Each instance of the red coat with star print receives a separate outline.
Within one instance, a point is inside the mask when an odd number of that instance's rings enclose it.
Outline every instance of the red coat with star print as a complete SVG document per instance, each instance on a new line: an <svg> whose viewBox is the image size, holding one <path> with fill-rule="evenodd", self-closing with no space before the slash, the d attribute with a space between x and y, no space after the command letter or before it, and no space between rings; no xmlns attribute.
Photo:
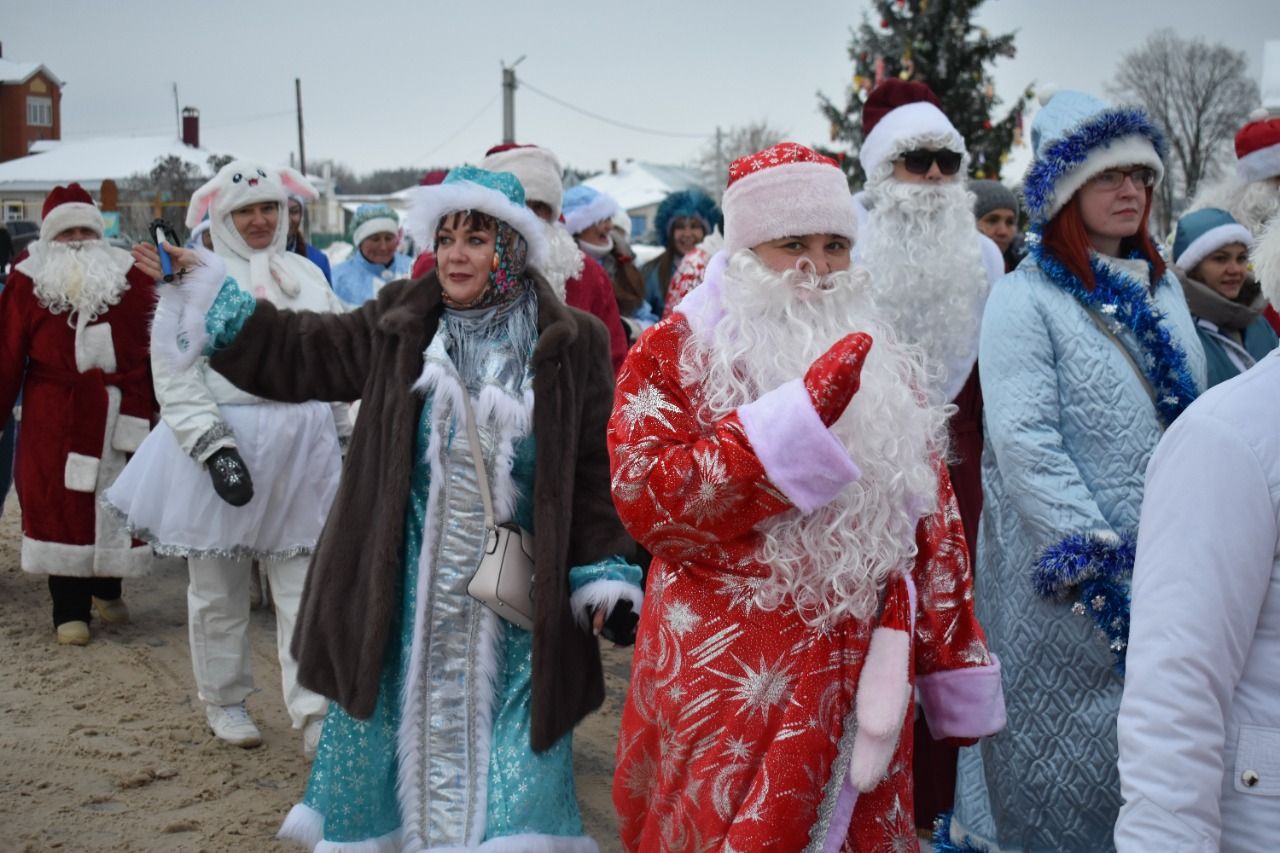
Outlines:
<svg viewBox="0 0 1280 853"><path fill-rule="evenodd" d="M756 557L762 538L756 527L770 517L798 509L782 484L790 481L773 454L758 453L747 434L773 429L780 439L805 440L795 409L771 426L739 412L705 427L694 414L700 389L682 384L678 359L694 322L714 322L719 283L710 282L691 294L679 311L650 330L631 351L621 371L609 436L615 504L628 531L655 556L650 572L618 747L613 797L627 851L863 851L918 848L911 799L911 707L904 713L895 751L883 780L860 795L847 778L856 725L855 697L875 623L849 619L821 631L807 627L792 609L763 611L752 602L756 584L769 570ZM971 738L993 733L1003 727L1004 711L998 664L990 655L972 608L972 587L964 535L945 467L939 466L939 509L917 526L918 555L909 578L912 617L909 676L921 695L934 736Z"/></svg>

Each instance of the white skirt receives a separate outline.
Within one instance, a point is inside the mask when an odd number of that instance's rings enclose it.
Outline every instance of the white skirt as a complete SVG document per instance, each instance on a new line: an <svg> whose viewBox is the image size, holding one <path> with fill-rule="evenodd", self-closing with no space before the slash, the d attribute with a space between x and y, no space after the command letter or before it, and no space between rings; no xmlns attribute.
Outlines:
<svg viewBox="0 0 1280 853"><path fill-rule="evenodd" d="M342 461L330 405L322 402L291 404L265 402L245 405L220 405L220 413L234 434L237 448L248 467L254 490L252 499L243 507L233 507L215 494L209 472L181 449L172 431L163 421L150 433L113 485L104 493L103 502L136 537L150 543L158 555L280 560L312 552L335 495Z"/></svg>

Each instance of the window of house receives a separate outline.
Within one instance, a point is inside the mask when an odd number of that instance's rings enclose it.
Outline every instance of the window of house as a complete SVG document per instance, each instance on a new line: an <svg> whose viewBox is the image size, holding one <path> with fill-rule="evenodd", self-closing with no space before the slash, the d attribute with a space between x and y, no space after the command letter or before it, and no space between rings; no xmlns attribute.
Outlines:
<svg viewBox="0 0 1280 853"><path fill-rule="evenodd" d="M28 96L27 101L27 122L29 126L42 126L51 127L53 123L52 106L52 99L48 97Z"/></svg>
<svg viewBox="0 0 1280 853"><path fill-rule="evenodd" d="M13 201L7 200L3 202L3 221L7 222L21 220L24 218L24 203L20 200Z"/></svg>

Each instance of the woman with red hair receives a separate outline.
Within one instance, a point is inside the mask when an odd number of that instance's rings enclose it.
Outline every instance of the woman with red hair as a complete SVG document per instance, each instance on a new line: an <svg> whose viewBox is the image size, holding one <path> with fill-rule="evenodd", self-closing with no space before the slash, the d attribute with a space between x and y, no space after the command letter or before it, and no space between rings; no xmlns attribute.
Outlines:
<svg viewBox="0 0 1280 853"><path fill-rule="evenodd" d="M938 850L983 849L1006 851L1113 850L1112 831L1120 806L1116 735L1128 626L1128 591L1147 460L1163 432L1205 385L1205 359L1177 280L1167 270L1147 231L1153 189L1163 175L1164 139L1144 112L1115 108L1080 92L1055 93L1037 115L1031 131L1035 157L1023 185L1032 225L1028 259L994 286L984 315L979 360L985 401L984 504L975 574L976 610L1004 670L1008 719L1006 730L961 753L955 813L938 827Z"/></svg>

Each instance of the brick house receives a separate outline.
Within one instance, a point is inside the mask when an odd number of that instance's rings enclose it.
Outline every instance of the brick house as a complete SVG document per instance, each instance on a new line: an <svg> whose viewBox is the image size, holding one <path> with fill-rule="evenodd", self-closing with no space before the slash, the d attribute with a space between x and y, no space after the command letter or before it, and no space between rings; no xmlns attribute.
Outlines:
<svg viewBox="0 0 1280 853"><path fill-rule="evenodd" d="M61 122L60 109L62 81L42 64L17 62L5 59L0 50L0 163L26 156L35 142L61 139Z"/></svg>

